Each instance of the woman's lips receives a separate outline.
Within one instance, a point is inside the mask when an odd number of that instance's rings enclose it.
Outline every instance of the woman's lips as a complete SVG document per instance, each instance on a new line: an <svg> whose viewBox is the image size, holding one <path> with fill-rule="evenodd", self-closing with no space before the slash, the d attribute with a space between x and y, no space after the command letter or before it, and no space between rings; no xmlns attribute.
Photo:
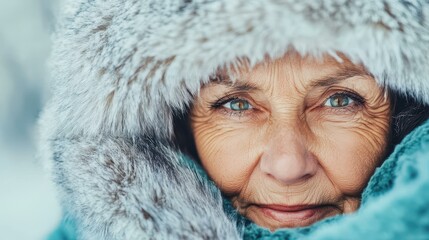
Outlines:
<svg viewBox="0 0 429 240"><path fill-rule="evenodd" d="M333 205L256 205L264 215L285 225L283 227L300 227L309 225L313 223L326 217L329 213L333 211Z"/></svg>

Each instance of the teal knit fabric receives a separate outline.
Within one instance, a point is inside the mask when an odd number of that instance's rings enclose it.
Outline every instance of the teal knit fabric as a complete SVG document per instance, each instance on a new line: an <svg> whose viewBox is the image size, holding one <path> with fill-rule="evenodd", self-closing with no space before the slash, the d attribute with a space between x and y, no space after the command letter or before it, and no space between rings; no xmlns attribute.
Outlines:
<svg viewBox="0 0 429 240"><path fill-rule="evenodd" d="M378 168L369 182L363 193L361 206L357 213L329 218L308 227L291 229L280 229L275 232L271 232L252 223L236 214L229 201L225 199L225 210L230 216L235 216L238 222L244 224L244 239L364 239L429 239L429 120L427 122L410 133L395 149L382 166ZM69 240L76 239L73 222L69 221L63 221L57 230L47 240ZM214 186L200 166L188 158L183 158L183 162L186 166L195 170L205 182Z"/></svg>
<svg viewBox="0 0 429 240"><path fill-rule="evenodd" d="M61 223L57 228L57 229L50 234L46 239L47 240L73 240L77 239L76 230L74 223L72 220L65 218L61 221Z"/></svg>

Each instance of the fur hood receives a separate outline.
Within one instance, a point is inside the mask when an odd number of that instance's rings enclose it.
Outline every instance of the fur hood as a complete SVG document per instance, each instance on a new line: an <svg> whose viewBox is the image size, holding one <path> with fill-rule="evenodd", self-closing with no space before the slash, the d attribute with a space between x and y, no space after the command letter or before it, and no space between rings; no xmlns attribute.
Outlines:
<svg viewBox="0 0 429 240"><path fill-rule="evenodd" d="M177 150L173 134L173 117L184 111L201 86L221 67L238 66L245 60L253 66L267 58L278 58L291 48L304 55L322 56L325 52L337 58L336 52L343 53L354 62L362 63L375 77L379 83L429 104L429 2L425 0L406 1L402 0L368 1L324 0L320 1L302 0L162 0L73 0L65 3L54 41L51 63L53 96L47 105L40 121L41 135L40 153L58 187L63 206L68 215L76 221L79 234L83 239L180 239L184 238L223 239L238 239L243 237L243 228L237 225L235 217L224 212L221 193L192 167L183 164L182 154ZM350 224L350 231L360 231L354 227L366 218L357 215L320 228L322 233L345 224ZM368 210L362 214L374 218L378 212ZM427 132L418 136L427 140ZM386 201L387 196L382 196L380 202ZM382 232L384 225L374 231Z"/></svg>

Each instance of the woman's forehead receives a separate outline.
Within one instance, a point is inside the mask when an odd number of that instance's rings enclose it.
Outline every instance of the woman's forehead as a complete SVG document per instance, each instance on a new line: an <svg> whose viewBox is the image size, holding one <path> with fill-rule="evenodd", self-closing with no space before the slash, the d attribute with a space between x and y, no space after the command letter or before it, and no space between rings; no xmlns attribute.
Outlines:
<svg viewBox="0 0 429 240"><path fill-rule="evenodd" d="M328 56L318 59L310 57L301 57L296 54L289 54L281 58L274 60L268 60L258 64L251 68L246 66L232 69L232 71L222 70L218 71L217 75L210 80L211 85L222 85L233 88L239 91L262 89L283 83L295 85L296 84L306 88L319 87L324 87L340 83L345 80L354 77L361 77L365 79L373 79L372 75L366 71L362 65L354 64L346 58L342 57L340 62L335 58Z"/></svg>

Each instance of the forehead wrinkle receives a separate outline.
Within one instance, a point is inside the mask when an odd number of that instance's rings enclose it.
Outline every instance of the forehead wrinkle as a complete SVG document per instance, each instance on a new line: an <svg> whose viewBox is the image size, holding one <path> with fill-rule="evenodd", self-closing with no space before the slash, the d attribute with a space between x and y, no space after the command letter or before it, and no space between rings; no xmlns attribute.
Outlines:
<svg viewBox="0 0 429 240"><path fill-rule="evenodd" d="M254 69L255 70L247 74L252 80L249 82L256 82L255 84L259 86L264 90L265 94L274 97L278 95L284 96L283 91L291 87L290 79L294 79L292 71L290 71L292 63L289 61L283 59L279 59L281 60L271 61L263 64Z"/></svg>
<svg viewBox="0 0 429 240"><path fill-rule="evenodd" d="M263 66L262 71L263 75L262 78L265 78L262 82L261 84L265 87L263 88L266 89L268 95L273 96L274 96L274 91L276 87L276 82L279 75L279 70L276 64L277 63L270 63L270 64ZM262 73L258 72L256 73L259 75Z"/></svg>
<svg viewBox="0 0 429 240"><path fill-rule="evenodd" d="M303 66L304 65L303 60L303 59L294 57L295 58L288 61L288 65L286 69L286 73L284 77L285 77L287 81L285 81L288 86L289 87L293 87L296 93L297 93L301 96L305 95L306 94L305 81L306 83L305 76Z"/></svg>

